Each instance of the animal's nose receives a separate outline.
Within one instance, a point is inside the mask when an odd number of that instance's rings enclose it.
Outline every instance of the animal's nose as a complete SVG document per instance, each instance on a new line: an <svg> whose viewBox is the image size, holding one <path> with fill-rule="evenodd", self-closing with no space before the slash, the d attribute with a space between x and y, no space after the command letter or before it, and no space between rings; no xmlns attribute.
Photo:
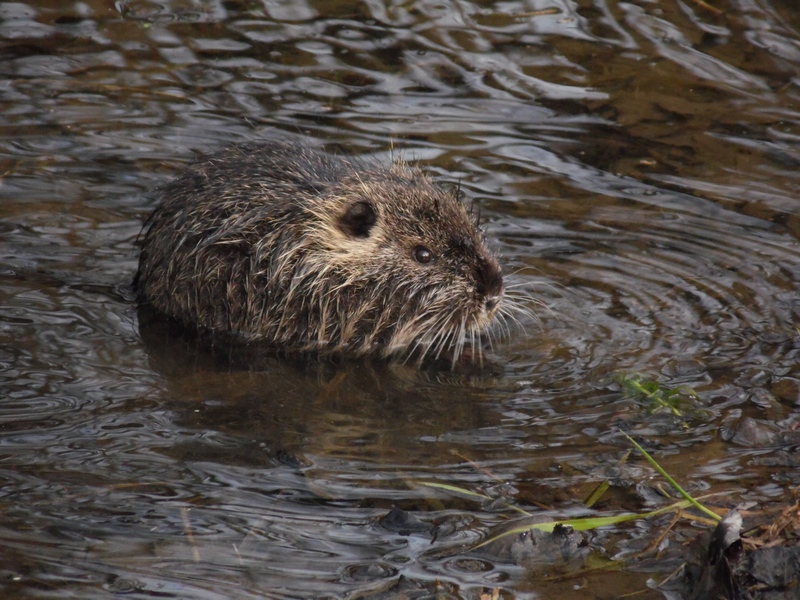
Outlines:
<svg viewBox="0 0 800 600"><path fill-rule="evenodd" d="M497 304L504 290L502 273L498 266L492 261L483 259L478 266L476 274L476 289L477 293L486 299L487 309L492 310Z"/></svg>

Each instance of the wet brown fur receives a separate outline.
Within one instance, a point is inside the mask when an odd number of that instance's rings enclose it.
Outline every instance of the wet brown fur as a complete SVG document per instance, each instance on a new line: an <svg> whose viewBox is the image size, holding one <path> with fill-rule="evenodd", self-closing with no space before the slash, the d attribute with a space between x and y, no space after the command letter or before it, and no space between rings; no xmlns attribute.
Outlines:
<svg viewBox="0 0 800 600"><path fill-rule="evenodd" d="M452 352L457 355L466 344L475 347L480 333L492 323L503 295L502 274L495 258L486 248L483 237L464 205L452 194L444 192L418 170L400 161L387 167L325 154L295 144L272 142L232 146L186 169L176 180L155 191L159 204L146 223L136 284L139 300L184 323L214 332L230 333L248 340L262 340L286 350L385 356L429 356ZM435 259L425 265L417 261L420 246L430 251Z"/></svg>

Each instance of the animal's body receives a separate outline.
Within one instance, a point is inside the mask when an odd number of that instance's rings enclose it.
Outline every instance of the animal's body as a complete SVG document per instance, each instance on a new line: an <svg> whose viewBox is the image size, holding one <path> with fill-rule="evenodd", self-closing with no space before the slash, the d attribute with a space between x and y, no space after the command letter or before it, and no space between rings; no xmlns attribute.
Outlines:
<svg viewBox="0 0 800 600"><path fill-rule="evenodd" d="M491 325L505 295L501 270L473 218L454 193L444 191L419 170L401 161L385 166L319 152L293 143L269 142L231 146L187 168L176 179L156 191L158 205L146 224L135 285L141 301L189 326L252 340L262 340L284 350L390 357L459 354L464 345L475 345L480 333Z"/></svg>

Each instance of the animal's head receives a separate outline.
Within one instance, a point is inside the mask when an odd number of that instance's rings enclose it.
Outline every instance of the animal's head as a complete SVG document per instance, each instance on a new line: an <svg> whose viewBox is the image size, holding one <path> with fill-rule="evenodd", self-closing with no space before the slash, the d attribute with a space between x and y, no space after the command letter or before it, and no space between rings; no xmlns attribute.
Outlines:
<svg viewBox="0 0 800 600"><path fill-rule="evenodd" d="M452 349L458 355L465 344L475 345L482 332L490 326L501 307L504 295L502 272L495 256L488 248L476 221L457 196L434 185L428 177L402 163L395 163L391 169L356 168L338 185L309 206L310 218L306 234L318 259L317 269L339 277L339 292L359 295L361 302L345 299L341 306L350 312L348 317L362 321L352 332L375 337L365 341L369 344L383 346L380 353L386 356L416 352L420 359ZM332 302L335 292L328 291Z"/></svg>

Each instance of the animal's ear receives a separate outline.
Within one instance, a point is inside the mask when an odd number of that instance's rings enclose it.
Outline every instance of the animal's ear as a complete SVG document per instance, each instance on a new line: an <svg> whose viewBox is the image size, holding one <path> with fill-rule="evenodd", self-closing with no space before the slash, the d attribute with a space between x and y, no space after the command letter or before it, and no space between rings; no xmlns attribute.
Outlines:
<svg viewBox="0 0 800 600"><path fill-rule="evenodd" d="M340 220L340 226L343 232L351 237L362 238L368 237L377 220L377 215L374 208L369 202L359 201L350 205L345 213Z"/></svg>

